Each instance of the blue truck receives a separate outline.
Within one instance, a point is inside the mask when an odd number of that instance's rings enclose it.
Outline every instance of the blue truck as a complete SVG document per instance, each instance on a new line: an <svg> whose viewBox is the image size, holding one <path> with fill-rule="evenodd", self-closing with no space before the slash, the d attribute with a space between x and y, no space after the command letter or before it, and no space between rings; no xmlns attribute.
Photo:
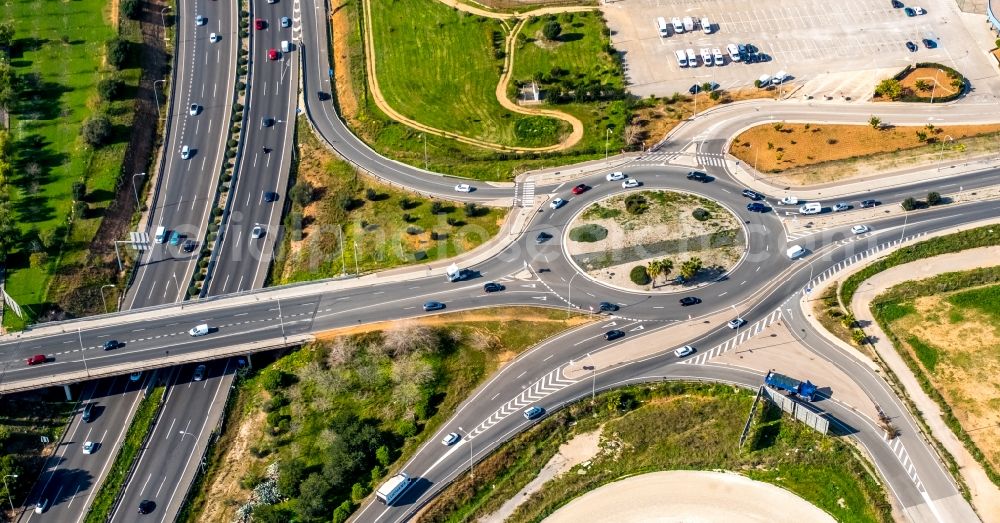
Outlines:
<svg viewBox="0 0 1000 523"><path fill-rule="evenodd" d="M817 392L817 387L808 380L803 382L788 376L772 371L768 372L764 379L765 384L773 389L785 391L790 395L795 395L804 400L809 401L813 401Z"/></svg>

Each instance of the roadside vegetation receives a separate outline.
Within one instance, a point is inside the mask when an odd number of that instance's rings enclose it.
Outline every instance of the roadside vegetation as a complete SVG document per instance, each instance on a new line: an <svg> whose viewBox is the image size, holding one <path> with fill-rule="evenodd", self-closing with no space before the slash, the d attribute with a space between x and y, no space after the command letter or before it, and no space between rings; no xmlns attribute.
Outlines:
<svg viewBox="0 0 1000 523"><path fill-rule="evenodd" d="M451 314L408 322L338 331L267 364L255 355L255 373L242 381L221 439L211 452L208 476L187 511L187 521L238 521L252 514L253 522L332 521L343 522L371 492L441 426L478 385L504 363L531 346L570 327L590 321L585 317L551 309L494 309Z"/></svg>
<svg viewBox="0 0 1000 523"><path fill-rule="evenodd" d="M18 502L26 498L35 480L43 474L45 461L55 450L77 405L77 401L66 401L61 388L49 388L31 392L0 396L0 446L3 450L0 460L0 476L6 477L6 485L0 481L0 500L12 499ZM5 503L0 514L8 514L9 505ZM41 444L41 436L49 438L49 443ZM5 521L14 521L10 516ZM17 478L7 477L16 474Z"/></svg>
<svg viewBox="0 0 1000 523"><path fill-rule="evenodd" d="M535 477L562 444L575 435L601 430L600 450L596 456L546 483L540 490L523 502L506 522L538 522L575 497L607 483L636 474L664 470L728 470L787 489L831 514L839 522L891 522L891 509L885 492L864 458L852 446L836 437L822 436L768 404L758 410L750 436L742 450L737 444L754 396L753 392L728 386L679 383L662 383L629 387L602 394L593 405L588 399L568 406L508 442L476 466L475 477L461 476L423 510L421 522L455 522L476 520L491 514Z"/></svg>
<svg viewBox="0 0 1000 523"><path fill-rule="evenodd" d="M1000 403L1000 392L994 387L982 387L984 383L992 383L1000 366L1000 345L996 335L1000 327L1000 266L943 274L930 278L897 285L877 297L871 304L874 316L925 392L940 406L945 422L982 466L992 481L1000 486L1000 419L996 405Z"/></svg>
<svg viewBox="0 0 1000 523"><path fill-rule="evenodd" d="M47 0L40 2L10 2L0 8L3 18L20 22L0 27L0 43L5 58L0 65L0 110L7 113L10 128L0 138L0 256L4 257L6 291L19 303L31 322L103 311L98 288L118 278L106 257L113 245L91 246L105 219L129 221L131 210L116 205L115 196L124 180L123 159L132 131L136 92L141 70L137 58L142 37L137 23L99 0L83 0L71 3ZM3 318L7 328L21 329L25 324L8 309ZM113 288L106 299L113 303L117 292ZM114 6L136 6L135 2L126 1Z"/></svg>
<svg viewBox="0 0 1000 523"><path fill-rule="evenodd" d="M400 0L391 4L373 5L373 23L379 20L377 11L384 10L382 26L392 29L385 35L376 26L374 40L386 42L377 51L377 73L383 91L395 89L406 104L419 104L415 109L434 121L445 120L439 128L456 132L464 128L520 139L527 143L557 143L568 127L561 120L511 113L503 110L494 96L505 52L504 42L512 26L450 9L433 0ZM561 165L604 157L606 147L612 155L625 148L624 136L631 110L629 101L621 100L601 101L577 99L561 104L540 107L566 112L582 120L585 136L576 146L561 152L520 154L488 150L430 134L424 134L388 118L376 106L366 84L360 10L361 0L344 0L332 8L336 87L336 103L353 130L379 153L417 167L474 179L507 181L528 170ZM583 19L577 14L574 23L584 25L577 28L566 26L565 32L583 34L583 39L562 43L583 49L600 48L605 37L596 43L588 41L607 30L597 13ZM588 78L596 71L606 69L610 54L585 54L578 67L566 68L565 78ZM402 36L403 24L408 24L440 12L440 18L430 18L411 35ZM447 87L450 82L460 81L462 86L478 87L474 93ZM416 13L413 21L397 15L402 11ZM515 73L521 71L517 49L514 58ZM438 92L437 97L415 96L420 92ZM469 41L459 39L462 31L469 31ZM554 59L539 58L537 63L555 63ZM426 49L412 48L417 38ZM420 123L432 124L418 116L410 115ZM390 72L402 78L390 78ZM398 110L395 100L389 104ZM542 72L551 73L551 67Z"/></svg>
<svg viewBox="0 0 1000 523"><path fill-rule="evenodd" d="M885 159L898 160L901 156L918 157L915 161L939 161L948 153L968 153L971 145L978 151L988 142L994 147L1000 135L1000 125L904 126L898 127L884 124L878 116L872 116L869 125L801 124L779 122L750 128L733 139L729 152L746 164L762 173L782 173L782 179L799 184L820 183L869 173L850 168L852 163L858 160L877 161ZM816 173L816 167L830 166L827 172Z"/></svg>
<svg viewBox="0 0 1000 523"><path fill-rule="evenodd" d="M506 210L472 203L459 203L426 198L381 183L356 171L354 167L336 157L321 144L304 119L300 118L296 129L298 162L294 167L295 182L288 193L292 206L285 218L284 229L286 233L276 256L271 281L278 284L380 270L403 265L441 260L474 249L495 236L506 217Z"/></svg>
<svg viewBox="0 0 1000 523"><path fill-rule="evenodd" d="M936 63L918 63L914 65L909 65L893 77L883 80L876 85L874 91L874 101L894 101L932 103L944 103L953 101L963 94L967 81L961 73L947 66Z"/></svg>
<svg viewBox="0 0 1000 523"><path fill-rule="evenodd" d="M84 519L84 523L98 523L108 521L116 498L124 486L127 474L140 451L145 438L151 429L165 392L165 385L156 385L151 392L140 401L121 446L117 449L108 448L107 451L116 451L117 453L108 474L94 498Z"/></svg>

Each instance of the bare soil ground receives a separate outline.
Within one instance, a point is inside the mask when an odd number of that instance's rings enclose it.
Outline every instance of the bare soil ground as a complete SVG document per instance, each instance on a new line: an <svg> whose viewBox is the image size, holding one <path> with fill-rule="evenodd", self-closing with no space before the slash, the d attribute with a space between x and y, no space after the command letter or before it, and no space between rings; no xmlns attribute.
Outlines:
<svg viewBox="0 0 1000 523"><path fill-rule="evenodd" d="M908 89L918 96L930 99L932 96L947 96L956 93L957 89L951 85L951 79L947 73L935 68L917 68L909 72L900 82L904 89ZM918 89L916 85L919 80L925 82L931 87L925 90Z"/></svg>
<svg viewBox="0 0 1000 523"><path fill-rule="evenodd" d="M669 99L662 99L655 106L638 109L635 113L634 121L639 138L647 148L653 146L682 121L693 116L696 104L699 113L714 106L736 101L774 97L774 93L760 89L743 89L726 93L717 100L712 100L708 93L700 93L695 96L685 95L676 101L668 103Z"/></svg>
<svg viewBox="0 0 1000 523"><path fill-rule="evenodd" d="M740 259L745 241L742 229L736 217L714 202L689 194L664 191L643 191L635 194L646 195L649 207L643 214L631 215L626 209L626 195L620 195L593 204L572 223L570 231L586 224L595 224L607 230L606 238L593 242L567 241L567 249L572 257L593 278L618 286L635 289L652 290L651 286L639 287L630 281L629 272L635 265L643 265L654 259L670 258L673 262L673 270L660 276L654 284L662 283L679 275L681 264L691 258L698 257L705 267L720 267L727 271ZM709 248L707 243L700 240L725 231L734 231L736 238L731 246ZM664 252L657 244L668 240L689 240L690 244L681 246L684 251L675 254ZM691 214L697 207L710 211L711 218L703 222L695 219ZM653 194L664 194L663 199L648 196Z"/></svg>
<svg viewBox="0 0 1000 523"><path fill-rule="evenodd" d="M789 124L777 122L750 128L734 138L729 152L760 172L779 172L794 168L859 157L890 151L899 151L920 147L930 143L939 142L938 155L953 141L984 134L1000 132L1000 125L967 125L932 127L887 127L876 129L869 125ZM925 140L921 141L917 133L925 134Z"/></svg>
<svg viewBox="0 0 1000 523"><path fill-rule="evenodd" d="M211 476L212 480L205 485L207 499L239 499L245 496L245 490L240 485L240 479L244 477L248 471L253 460L246 459L257 437L262 433L266 418L266 414L256 408L251 415L244 417L243 421L222 457L224 466L218 468L218 473ZM222 522L229 521L232 513L233 507L223 503L207 503L199 517L201 521Z"/></svg>
<svg viewBox="0 0 1000 523"><path fill-rule="evenodd" d="M492 321L502 321L525 320L523 311L491 309L488 313L480 311L469 311L415 318L406 321L418 325L426 325L431 326L452 325L458 323L468 323ZM372 323L358 326L350 326L317 333L315 338L320 341L333 339L340 336L371 332L389 329L398 322L393 321ZM529 321L538 322L565 322L569 328L594 321L590 316L582 315L575 315L567 319L555 319L538 316L531 317Z"/></svg>
<svg viewBox="0 0 1000 523"><path fill-rule="evenodd" d="M342 0L332 7L331 21L332 25L334 67L336 95L336 99L341 111L341 115L348 119L355 126L358 107L356 96L353 90L350 72L352 64L350 53L349 36L351 29L351 20L344 8L350 0Z"/></svg>

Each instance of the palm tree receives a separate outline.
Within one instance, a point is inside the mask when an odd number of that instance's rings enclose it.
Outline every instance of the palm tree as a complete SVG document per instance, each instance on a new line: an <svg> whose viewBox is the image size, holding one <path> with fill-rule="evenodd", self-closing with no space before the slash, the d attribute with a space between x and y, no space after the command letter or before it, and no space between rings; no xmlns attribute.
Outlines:
<svg viewBox="0 0 1000 523"><path fill-rule="evenodd" d="M652 285L655 289L656 284L656 280L659 275L662 274L662 263L658 260L650 260L647 265L647 271L652 281Z"/></svg>
<svg viewBox="0 0 1000 523"><path fill-rule="evenodd" d="M672 260L668 258L666 258L660 261L660 269L661 273L665 278L669 276L670 272L674 269L674 264Z"/></svg>
<svg viewBox="0 0 1000 523"><path fill-rule="evenodd" d="M686 261L682 264L680 269L682 277L686 280L692 280L702 268L702 261L696 257Z"/></svg>

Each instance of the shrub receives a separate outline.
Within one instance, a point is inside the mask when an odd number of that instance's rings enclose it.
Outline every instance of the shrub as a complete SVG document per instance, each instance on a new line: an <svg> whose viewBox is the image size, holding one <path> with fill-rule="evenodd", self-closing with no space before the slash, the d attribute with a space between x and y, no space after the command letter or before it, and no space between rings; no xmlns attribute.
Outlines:
<svg viewBox="0 0 1000 523"><path fill-rule="evenodd" d="M705 221L711 218L710 214L707 210L700 208L696 208L692 213L692 215L696 220L701 221Z"/></svg>
<svg viewBox="0 0 1000 523"><path fill-rule="evenodd" d="M83 218L88 210L88 204L83 201L75 201L72 208L73 216L77 218Z"/></svg>
<svg viewBox="0 0 1000 523"><path fill-rule="evenodd" d="M648 273L647 267L642 265L637 265L632 268L630 272L630 279L634 284L642 286L647 285L652 281Z"/></svg>
<svg viewBox="0 0 1000 523"><path fill-rule="evenodd" d="M71 192L74 200L81 201L85 199L86 193L86 186L84 182L73 182Z"/></svg>
<svg viewBox="0 0 1000 523"><path fill-rule="evenodd" d="M121 0L120 5L121 13L128 18L133 19L133 20L138 19L140 12L140 0Z"/></svg>
<svg viewBox="0 0 1000 523"><path fill-rule="evenodd" d="M891 100L896 100L903 96L903 87L899 80L893 78L889 78L882 81L876 86L875 93L878 96L887 98Z"/></svg>
<svg viewBox="0 0 1000 523"><path fill-rule="evenodd" d="M942 199L941 195L937 192L928 192L927 199L927 204L930 206L934 206L938 205L942 203Z"/></svg>
<svg viewBox="0 0 1000 523"><path fill-rule="evenodd" d="M289 191L289 196L292 200L295 203L302 207L304 207L312 201L314 196L315 190L309 182L305 180L298 180Z"/></svg>
<svg viewBox="0 0 1000 523"><path fill-rule="evenodd" d="M131 43L121 38L115 38L108 41L106 45L109 64L118 69L121 69L125 64L131 49Z"/></svg>
<svg viewBox="0 0 1000 523"><path fill-rule="evenodd" d="M448 216L450 217L447 217L446 222L449 226L456 226L460 223L456 218L452 217Z"/></svg>
<svg viewBox="0 0 1000 523"><path fill-rule="evenodd" d="M193 296L192 297L196 296L200 294L200 289L197 285L193 285L189 287L188 292L189 296Z"/></svg>
<svg viewBox="0 0 1000 523"><path fill-rule="evenodd" d="M295 376L284 371L272 368L268 368L261 372L260 377L260 384L268 392L273 394L290 385L295 381Z"/></svg>
<svg viewBox="0 0 1000 523"><path fill-rule="evenodd" d="M105 101L110 101L115 99L122 94L124 86L124 82L120 79L116 77L112 77L101 80L98 84L98 90L100 98Z"/></svg>
<svg viewBox="0 0 1000 523"><path fill-rule="evenodd" d="M918 205L917 200L911 197L907 197L909 198L904 199L901 204L904 210L909 211L916 209Z"/></svg>
<svg viewBox="0 0 1000 523"><path fill-rule="evenodd" d="M419 234L423 232L423 229L420 227L411 225L406 228L406 233L410 235L415 235Z"/></svg>
<svg viewBox="0 0 1000 523"><path fill-rule="evenodd" d="M443 210L444 206L443 205L440 201L433 201L431 207L431 213L436 215L437 214L441 214Z"/></svg>
<svg viewBox="0 0 1000 523"><path fill-rule="evenodd" d="M472 202L468 202L464 204L464 212L467 217L472 218L481 215L481 209L476 203Z"/></svg>
<svg viewBox="0 0 1000 523"><path fill-rule="evenodd" d="M365 191L366 199L370 201L374 201L379 198L377 197L379 196L377 192L372 188L367 188Z"/></svg>
<svg viewBox="0 0 1000 523"><path fill-rule="evenodd" d="M107 117L99 115L90 118L84 124L81 130L82 136L85 142L90 146L94 148L98 148L106 143L111 135L111 124Z"/></svg>
<svg viewBox="0 0 1000 523"><path fill-rule="evenodd" d="M590 243L600 241L607 237L608 231L607 229L597 224L585 224L572 229L569 234L569 238L574 241Z"/></svg>
<svg viewBox="0 0 1000 523"><path fill-rule="evenodd" d="M562 32L562 27L558 22L554 21L548 21L543 27L542 32L544 37L548 40L555 40L559 37Z"/></svg>
<svg viewBox="0 0 1000 523"><path fill-rule="evenodd" d="M638 215L644 213L648 208L648 204L645 198L639 194L632 194L627 196L625 200L626 211L634 215Z"/></svg>

